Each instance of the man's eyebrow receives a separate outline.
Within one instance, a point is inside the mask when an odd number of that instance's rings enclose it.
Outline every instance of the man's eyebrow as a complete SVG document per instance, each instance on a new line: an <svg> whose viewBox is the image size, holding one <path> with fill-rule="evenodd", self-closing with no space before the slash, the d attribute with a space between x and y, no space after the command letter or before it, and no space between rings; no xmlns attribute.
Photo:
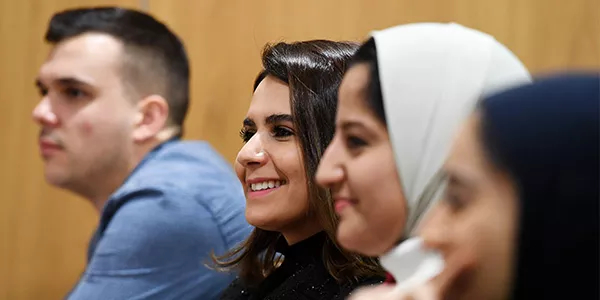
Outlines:
<svg viewBox="0 0 600 300"><path fill-rule="evenodd" d="M62 78L53 79L52 82L53 83L64 86L90 86L91 84L83 80L73 77L60 77ZM36 78L35 83L35 85L39 88L45 88L47 85L43 83L43 82L40 78Z"/></svg>

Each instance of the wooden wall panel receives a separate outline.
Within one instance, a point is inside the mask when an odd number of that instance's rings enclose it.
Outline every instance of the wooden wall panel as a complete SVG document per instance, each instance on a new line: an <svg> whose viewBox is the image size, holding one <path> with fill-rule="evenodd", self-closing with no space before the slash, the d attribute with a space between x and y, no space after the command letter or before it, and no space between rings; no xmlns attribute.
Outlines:
<svg viewBox="0 0 600 300"><path fill-rule="evenodd" d="M0 136L2 143L0 150L0 190L2 194L0 201L0 299L20 300L47 299L61 299L69 290L83 270L88 240L97 222L97 215L91 204L84 200L45 184L36 142L39 128L31 120L31 111L39 99L33 82L49 48L44 43L43 38L50 16L57 11L73 6L111 4L137 8L139 0L117 0L111 1L89 0L1 0L0 5L0 80Z"/></svg>
<svg viewBox="0 0 600 300"><path fill-rule="evenodd" d="M209 141L232 163L241 144L237 134L251 98L251 88L254 77L260 69L260 51L265 42L286 41L319 38L362 41L371 30L384 28L403 23L428 21L445 22L454 21L490 33L514 51L533 72L540 73L567 68L583 68L600 67L600 1L596 0L397 0L315 0L293 1L267 0L242 1L194 0L149 0L149 11L170 25L185 41L191 58L193 74L191 111L186 124L187 138L201 138Z"/></svg>
<svg viewBox="0 0 600 300"><path fill-rule="evenodd" d="M186 126L186 137L209 140L231 163L241 145L238 132L250 100L253 80L260 68L259 52L266 42L289 41L317 38L362 41L372 29L380 29L402 23L425 21L455 21L490 33L514 51L532 71L538 73L567 68L600 68L600 1L596 0L333 0L307 0L299 1L277 0L229 1L207 0L20 0L0 0L0 135L2 142L0 149L0 189L3 193L0 199L0 299L60 299L77 279L84 266L87 243L97 221L97 215L92 206L84 200L48 186L44 181L36 144L37 128L29 116L38 98L32 82L48 50L41 40L48 20L52 13L63 8L84 5L117 4L129 7L148 7L151 13L165 21L185 40L192 63L192 103Z"/></svg>

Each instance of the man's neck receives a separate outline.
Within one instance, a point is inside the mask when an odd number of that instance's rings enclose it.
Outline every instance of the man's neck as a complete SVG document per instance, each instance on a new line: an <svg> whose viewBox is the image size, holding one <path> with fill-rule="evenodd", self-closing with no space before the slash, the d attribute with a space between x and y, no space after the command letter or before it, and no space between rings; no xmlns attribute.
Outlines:
<svg viewBox="0 0 600 300"><path fill-rule="evenodd" d="M122 186L127 178L149 153L158 146L172 138L174 136L170 130L165 130L152 139L140 144L136 145L125 169L115 170L114 174L109 175L99 179L95 182L104 182L105 184L101 187L97 187L91 196L85 197L90 200L100 214L101 213L106 203L111 195Z"/></svg>
<svg viewBox="0 0 600 300"><path fill-rule="evenodd" d="M97 178L91 181L97 183L93 186L91 186L87 193L80 193L88 195L84 196L92 203L99 213L101 213L107 201L109 200L110 196L122 186L127 178L139 163L141 160L137 160L130 159L129 162L122 163L120 168L114 169L109 173L104 173L101 178Z"/></svg>
<svg viewBox="0 0 600 300"><path fill-rule="evenodd" d="M95 198L89 199L92 203L96 209L98 213L102 213L104 206L112 193L108 193L104 195L97 195Z"/></svg>

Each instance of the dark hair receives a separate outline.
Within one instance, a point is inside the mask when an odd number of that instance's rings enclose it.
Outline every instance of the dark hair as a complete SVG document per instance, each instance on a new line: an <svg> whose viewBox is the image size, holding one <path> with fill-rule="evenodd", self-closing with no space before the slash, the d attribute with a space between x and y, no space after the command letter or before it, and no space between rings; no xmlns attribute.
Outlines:
<svg viewBox="0 0 600 300"><path fill-rule="evenodd" d="M335 233L339 220L334 212L332 199L329 190L319 187L314 181L320 158L334 136L338 89L351 57L357 48L357 44L322 40L312 40L292 43L281 43L266 46L262 54L262 62L264 69L257 77L254 83L254 91L265 77L272 76L288 84L291 92L290 98L291 112L299 143L302 150L306 178L309 178L307 186L311 213L315 215L323 227L327 237L324 245L323 254L324 263L331 276L341 282L346 282L383 273L376 260L342 250L335 238ZM238 247L221 257L213 259L220 268L240 267L240 277L249 284L257 284L276 268L278 262L275 257L275 247L281 233L255 228L249 238Z"/></svg>
<svg viewBox="0 0 600 300"><path fill-rule="evenodd" d="M381 89L377 56L375 40L371 37L359 48L350 63L350 67L351 67L359 63L366 63L369 67L370 72L369 77L369 81L365 84L367 85L366 92L367 90L366 100L368 105L383 125L387 126L383 102L383 98Z"/></svg>
<svg viewBox="0 0 600 300"><path fill-rule="evenodd" d="M164 96L169 106L169 122L180 129L180 135L188 108L189 98L189 81L190 73L188 59L184 45L176 35L166 26L149 15L138 11L115 7L96 7L92 8L81 8L62 11L54 15L51 19L44 39L51 44L55 45L67 39L87 33L102 33L107 34L121 41L124 45L125 56L123 60L123 80L127 81L127 86L133 87L135 93L143 96L155 93Z"/></svg>

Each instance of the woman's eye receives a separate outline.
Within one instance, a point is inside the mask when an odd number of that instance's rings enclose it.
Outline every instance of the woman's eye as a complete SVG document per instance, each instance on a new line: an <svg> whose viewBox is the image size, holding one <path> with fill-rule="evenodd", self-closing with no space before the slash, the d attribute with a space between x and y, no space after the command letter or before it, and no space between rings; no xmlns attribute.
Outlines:
<svg viewBox="0 0 600 300"><path fill-rule="evenodd" d="M354 136L348 136L346 140L346 146L350 149L357 149L361 147L366 146L367 144L364 140Z"/></svg>
<svg viewBox="0 0 600 300"><path fill-rule="evenodd" d="M463 209L467 205L467 201L463 197L451 192L446 192L443 198L444 200L450 207L453 211L457 212Z"/></svg>
<svg viewBox="0 0 600 300"><path fill-rule="evenodd" d="M244 143L246 143L251 139L255 132L247 129L246 128L242 128L239 133L240 136Z"/></svg>
<svg viewBox="0 0 600 300"><path fill-rule="evenodd" d="M277 138L282 138L294 135L293 131L285 127L279 126L275 126L273 129L273 136Z"/></svg>

